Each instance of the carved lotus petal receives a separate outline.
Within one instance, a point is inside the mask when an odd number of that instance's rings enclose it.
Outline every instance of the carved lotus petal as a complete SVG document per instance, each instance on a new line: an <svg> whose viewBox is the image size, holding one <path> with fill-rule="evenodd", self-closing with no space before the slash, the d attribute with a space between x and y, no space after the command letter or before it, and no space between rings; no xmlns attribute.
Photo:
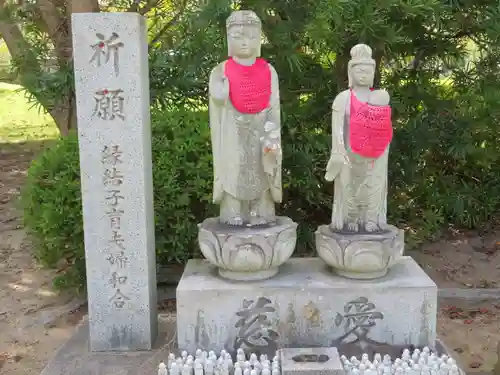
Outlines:
<svg viewBox="0 0 500 375"><path fill-rule="evenodd" d="M273 250L264 236L254 237L247 239L236 236L230 236L221 249L221 255L224 266L232 270L237 270L246 272L253 271L257 271L269 267L269 264L272 258Z"/></svg>
<svg viewBox="0 0 500 375"><path fill-rule="evenodd" d="M229 227L221 224L218 218L209 218L199 225L199 245L204 256L213 264L219 268L219 274L224 278L242 281L247 280L261 280L272 277L278 272L278 267L289 259L295 248L297 237L296 232L297 224L287 217L277 217L276 225L249 227Z"/></svg>
<svg viewBox="0 0 500 375"><path fill-rule="evenodd" d="M316 233L316 247L318 254L322 259L326 263L335 269L338 274L348 277L366 279L376 278L384 276L389 268L397 262L402 256L404 249L404 232L393 226L388 226L387 231L380 233L366 233L362 234L356 233L340 233L331 230L328 226L324 225L319 227Z"/></svg>
<svg viewBox="0 0 500 375"><path fill-rule="evenodd" d="M218 260L219 256L221 250L219 242L216 236L209 231L208 231L200 227L198 235L198 241L200 249L202 253L207 260L213 264L219 264Z"/></svg>
<svg viewBox="0 0 500 375"><path fill-rule="evenodd" d="M383 269L387 264L387 257L384 253L384 248L383 243L375 241L357 241L352 243L345 249L344 258L344 265L346 269L357 270L361 270L367 272L372 272Z"/></svg>
<svg viewBox="0 0 500 375"><path fill-rule="evenodd" d="M295 248L297 240L296 225L293 227L291 227L285 230L278 235L274 247L274 255L272 261L272 266L275 267L280 265L286 262L291 256Z"/></svg>
<svg viewBox="0 0 500 375"><path fill-rule="evenodd" d="M316 248L318 255L322 258L324 262L331 266L336 267L343 265L342 256L342 250L338 243L330 238L320 233L316 233Z"/></svg>

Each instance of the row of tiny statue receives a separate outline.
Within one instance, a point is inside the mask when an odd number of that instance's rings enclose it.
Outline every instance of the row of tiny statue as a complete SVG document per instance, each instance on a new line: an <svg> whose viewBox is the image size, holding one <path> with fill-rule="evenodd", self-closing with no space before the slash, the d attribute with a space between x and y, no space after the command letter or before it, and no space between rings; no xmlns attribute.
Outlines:
<svg viewBox="0 0 500 375"><path fill-rule="evenodd" d="M393 362L388 354L382 357L380 354L375 354L371 363L367 354L363 354L360 361L355 356L348 359L344 356L340 357L347 375L459 375L459 369L454 359L444 355L439 356L432 352L428 347L424 347L422 351L415 349L412 354L407 348L403 352L401 358L396 358Z"/></svg>
<svg viewBox="0 0 500 375"><path fill-rule="evenodd" d="M164 362L160 363L159 368L158 375L280 375L280 368L277 354L271 361L265 354L258 357L253 352L248 359L242 349L238 349L234 364L231 355L224 350L222 350L219 357L212 351L209 352L198 349L194 357L185 351L182 352L181 356L176 359L174 354L170 353L166 365Z"/></svg>
<svg viewBox="0 0 500 375"><path fill-rule="evenodd" d="M234 11L226 22L229 58L215 67L210 74L209 87L209 108L214 177L213 184L213 201L220 206L220 215L216 218L209 218L199 225L199 244L204 257L218 267L220 276L234 280L261 280L277 275L279 266L288 260L294 251L297 238L297 225L291 218L275 215L275 204L282 202L282 175L281 110L278 74L272 65L260 57L261 43L261 21L253 11ZM387 173L389 146L393 135L389 94L384 90L373 88L376 67L371 48L363 43L352 47L348 69L349 87L334 98L332 108L332 144L324 178L335 183L331 224L318 227L316 234L316 246L319 256L340 274L347 277L370 279L384 276L388 270L402 255L404 243L403 232L397 228L387 224Z"/></svg>
<svg viewBox="0 0 500 375"><path fill-rule="evenodd" d="M176 358L174 354L169 354L167 363L161 362L159 366L158 375L280 375L281 371L278 352L271 361L265 354L258 357L253 353L247 358L243 350L238 348L235 362L233 362L231 355L223 350L218 358L213 350L209 352L198 349L194 357L183 350L181 357ZM459 375L460 371L455 360L444 354L440 356L431 351L427 346L421 350L415 349L412 354L408 348L403 351L401 358L396 358L393 362L389 355L375 354L370 362L368 354L363 354L360 359L353 356L349 359L343 354L340 358L347 375Z"/></svg>

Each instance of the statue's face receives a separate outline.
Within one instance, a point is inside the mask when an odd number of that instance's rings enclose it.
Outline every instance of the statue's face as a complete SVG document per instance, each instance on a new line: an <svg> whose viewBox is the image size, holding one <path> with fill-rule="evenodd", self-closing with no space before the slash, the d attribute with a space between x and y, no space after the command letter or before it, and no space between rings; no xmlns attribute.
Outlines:
<svg viewBox="0 0 500 375"><path fill-rule="evenodd" d="M259 27L255 26L232 26L228 32L228 42L231 55L240 58L249 58L258 56L261 40L261 32Z"/></svg>
<svg viewBox="0 0 500 375"><path fill-rule="evenodd" d="M372 86L374 81L375 69L374 65L370 64L357 64L353 66L352 65L350 75L351 73L352 84L356 86L362 86L360 87L368 86Z"/></svg>

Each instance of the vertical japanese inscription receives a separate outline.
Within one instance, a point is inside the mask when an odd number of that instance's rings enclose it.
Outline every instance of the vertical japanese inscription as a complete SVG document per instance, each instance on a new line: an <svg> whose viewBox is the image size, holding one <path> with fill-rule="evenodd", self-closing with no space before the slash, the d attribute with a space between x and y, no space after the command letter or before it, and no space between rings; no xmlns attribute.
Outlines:
<svg viewBox="0 0 500 375"><path fill-rule="evenodd" d="M119 89L115 90L102 89L95 92L94 96L95 104L94 110L92 115L97 117L103 120L114 120L117 118L124 120L125 119L124 108L124 103L123 90Z"/></svg>
<svg viewBox="0 0 500 375"><path fill-rule="evenodd" d="M95 64L98 69L102 66L111 62L113 66L115 76L118 77L120 73L120 67L119 63L120 49L125 46L119 39L119 35L114 31L108 39L101 33L95 33L97 41L89 46L93 52L89 62ZM124 108L124 104L125 100L122 89L109 89L105 88L94 91L94 96L95 106L92 115L104 120L125 119Z"/></svg>
<svg viewBox="0 0 500 375"><path fill-rule="evenodd" d="M101 67L103 64L107 64L111 60L114 70L115 75L118 76L119 74L119 52L120 48L124 47L124 43L120 42L118 33L113 32L109 38L107 38L101 33L95 33L97 39L96 43L90 45L93 51L93 54L90 60L90 63L96 63L97 67Z"/></svg>
<svg viewBox="0 0 500 375"><path fill-rule="evenodd" d="M101 158L101 162L104 167L103 180L103 184L105 188L105 201L107 209L106 213L108 220L109 229L108 246L108 254L106 259L110 264L112 268L112 272L108 282L110 286L114 289L114 294L109 300L115 307L121 309L130 298L126 296L122 290L126 286L128 278L120 273L128 265L128 259L126 255L126 248L125 239L122 233L122 217L125 212L121 207L122 203L125 198L122 194L121 187L124 182L124 176L119 166L123 163L123 152L118 145L105 145L102 151Z"/></svg>

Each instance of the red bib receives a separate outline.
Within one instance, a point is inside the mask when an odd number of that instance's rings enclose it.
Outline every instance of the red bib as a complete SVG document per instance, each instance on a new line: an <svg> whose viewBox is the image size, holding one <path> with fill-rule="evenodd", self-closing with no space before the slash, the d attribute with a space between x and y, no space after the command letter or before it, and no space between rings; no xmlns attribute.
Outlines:
<svg viewBox="0 0 500 375"><path fill-rule="evenodd" d="M261 112L269 106L271 95L271 71L268 63L263 58L257 58L253 65L247 66L239 64L230 57L225 64L225 74L229 82L229 97L234 107L238 112L246 114L255 114Z"/></svg>
<svg viewBox="0 0 500 375"><path fill-rule="evenodd" d="M381 156L389 145L393 136L393 132L391 118L391 108L389 105L385 106L376 106L359 101L351 90L349 136L350 146L353 152L367 158L375 159Z"/></svg>

